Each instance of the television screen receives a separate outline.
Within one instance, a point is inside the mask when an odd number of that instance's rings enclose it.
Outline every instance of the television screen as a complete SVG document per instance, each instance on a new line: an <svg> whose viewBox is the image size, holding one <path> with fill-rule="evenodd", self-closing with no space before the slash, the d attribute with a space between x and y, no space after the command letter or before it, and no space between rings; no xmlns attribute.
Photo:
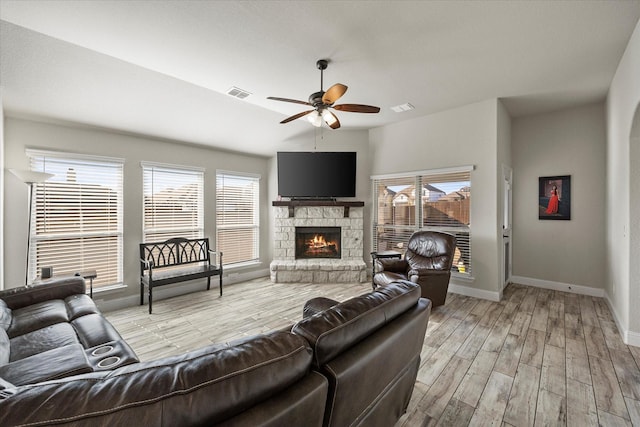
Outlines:
<svg viewBox="0 0 640 427"><path fill-rule="evenodd" d="M356 152L277 152L278 172L278 194L283 197L298 198L325 199L341 197L356 197Z"/></svg>

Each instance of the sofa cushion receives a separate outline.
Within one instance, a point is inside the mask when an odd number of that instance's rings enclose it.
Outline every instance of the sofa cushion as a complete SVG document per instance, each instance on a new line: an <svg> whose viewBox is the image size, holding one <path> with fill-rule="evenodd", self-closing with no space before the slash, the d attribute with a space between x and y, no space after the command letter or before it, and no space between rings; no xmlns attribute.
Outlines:
<svg viewBox="0 0 640 427"><path fill-rule="evenodd" d="M406 281L399 281L377 289L367 294L347 300L311 317L301 320L293 326L292 332L302 336L309 342L314 350L314 366L319 367L388 323L408 309L416 304L420 297L421 291L419 285Z"/></svg>
<svg viewBox="0 0 640 427"><path fill-rule="evenodd" d="M56 348L43 352L0 366L0 376L6 380L17 386L51 380L79 374L92 372L92 368L85 354L83 347L79 344L72 345Z"/></svg>
<svg viewBox="0 0 640 427"><path fill-rule="evenodd" d="M16 361L33 355L39 353L73 344L78 344L79 340L73 327L68 323L59 323L15 337L10 339L11 350L10 361Z"/></svg>
<svg viewBox="0 0 640 427"><path fill-rule="evenodd" d="M12 320L12 311L3 300L0 299L0 329L6 330L10 327Z"/></svg>
<svg viewBox="0 0 640 427"><path fill-rule="evenodd" d="M66 305L63 300L52 300L34 304L13 310L13 320L10 327L7 331L10 338L18 336L53 325L57 323L63 323L69 321Z"/></svg>
<svg viewBox="0 0 640 427"><path fill-rule="evenodd" d="M1 366L9 362L10 354L10 341L6 332L4 329L0 328L0 366Z"/></svg>

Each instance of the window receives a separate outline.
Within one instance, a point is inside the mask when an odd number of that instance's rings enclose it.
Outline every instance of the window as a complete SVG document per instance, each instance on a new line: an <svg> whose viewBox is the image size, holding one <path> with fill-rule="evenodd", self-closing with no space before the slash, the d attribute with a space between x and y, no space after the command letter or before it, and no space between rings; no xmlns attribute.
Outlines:
<svg viewBox="0 0 640 427"><path fill-rule="evenodd" d="M143 175L143 202L144 206L143 237L143 242L158 242L177 237L188 238L202 238L204 234L204 216L203 201L204 171L200 169L185 168L147 163L142 163Z"/></svg>
<svg viewBox="0 0 640 427"><path fill-rule="evenodd" d="M54 174L48 181L34 185L29 258L29 281L33 281L42 267L53 267L55 275L71 274L88 270L96 270L97 276L93 283L96 289L122 284L123 269L122 264L123 214L122 192L123 186L123 160L27 150L27 154L31 159L31 170Z"/></svg>
<svg viewBox="0 0 640 427"><path fill-rule="evenodd" d="M452 269L453 272L467 275L471 275L471 231L470 216L471 182L470 174L473 167L463 167L402 174L372 177L373 183L373 202L375 207L373 225L373 241L374 251L395 250L403 252L412 233L418 230L430 230L449 232L457 237L457 247Z"/></svg>
<svg viewBox="0 0 640 427"><path fill-rule="evenodd" d="M217 171L216 179L216 209L217 251L223 253L224 265L257 262L259 257L259 176Z"/></svg>

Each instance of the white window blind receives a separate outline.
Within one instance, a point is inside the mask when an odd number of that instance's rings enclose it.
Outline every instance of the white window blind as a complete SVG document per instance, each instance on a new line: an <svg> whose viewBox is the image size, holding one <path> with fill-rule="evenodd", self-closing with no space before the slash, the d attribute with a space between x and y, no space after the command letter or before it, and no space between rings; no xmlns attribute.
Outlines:
<svg viewBox="0 0 640 427"><path fill-rule="evenodd" d="M143 163L143 205L144 210L143 229L143 242L158 242L177 237L190 238L202 238L204 234L204 203L203 199L204 173L201 169L191 169Z"/></svg>
<svg viewBox="0 0 640 427"><path fill-rule="evenodd" d="M216 177L216 209L217 251L223 253L224 265L255 262L259 261L259 176L250 176L218 171Z"/></svg>
<svg viewBox="0 0 640 427"><path fill-rule="evenodd" d="M50 180L34 186L31 225L29 264L29 281L33 281L42 267L53 267L55 275L73 274L89 270L96 270L97 276L92 285L97 288L122 284L123 205L122 201L123 183L123 161L118 159L108 159L47 152L27 152L31 159L31 170L54 174Z"/></svg>
<svg viewBox="0 0 640 427"><path fill-rule="evenodd" d="M447 232L456 235L457 245L452 271L460 274L471 275L471 233L470 212L471 190L471 168L462 168L419 172L390 176L372 177L374 204L377 208L374 213L373 230L373 241L374 251L395 250L404 253L408 240L412 233L418 230L430 230Z"/></svg>

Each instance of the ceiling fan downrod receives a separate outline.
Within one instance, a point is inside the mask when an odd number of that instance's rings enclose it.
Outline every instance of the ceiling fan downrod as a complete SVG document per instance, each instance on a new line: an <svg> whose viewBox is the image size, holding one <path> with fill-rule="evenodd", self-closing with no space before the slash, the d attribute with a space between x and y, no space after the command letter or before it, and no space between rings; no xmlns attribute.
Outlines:
<svg viewBox="0 0 640 427"><path fill-rule="evenodd" d="M325 92L323 90L323 71L327 68L328 64L329 61L325 59L319 59L316 64L317 68L321 71L321 92Z"/></svg>

